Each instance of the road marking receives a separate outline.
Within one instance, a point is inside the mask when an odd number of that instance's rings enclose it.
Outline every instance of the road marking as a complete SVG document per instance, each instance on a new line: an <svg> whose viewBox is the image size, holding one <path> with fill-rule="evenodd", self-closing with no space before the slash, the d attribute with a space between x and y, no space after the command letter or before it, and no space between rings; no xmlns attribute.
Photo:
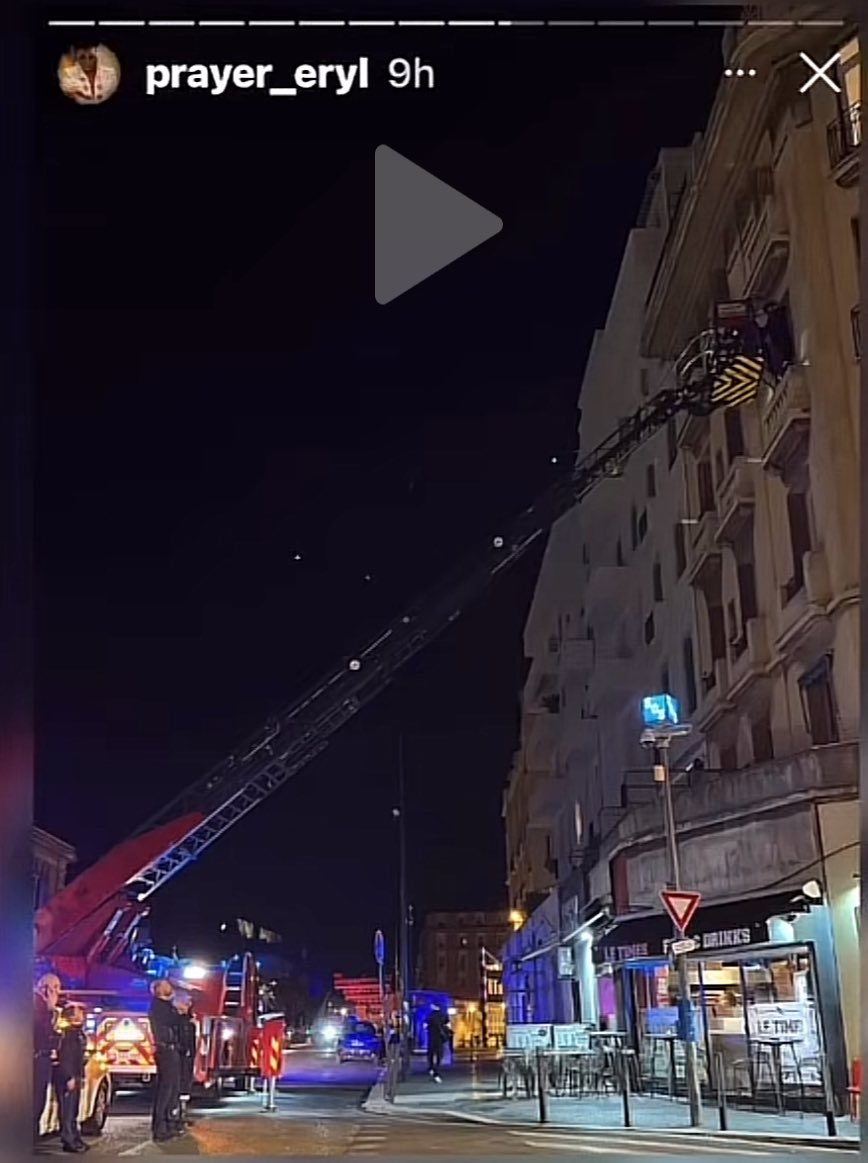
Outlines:
<svg viewBox="0 0 868 1163"><path fill-rule="evenodd" d="M538 1147L547 1145L560 1150L574 1150L597 1154L611 1153L613 1148L607 1144L619 1144L615 1149L618 1153L636 1153L647 1154L650 1148L654 1147L666 1152L697 1152L696 1140L681 1140L648 1135L648 1132L639 1131L636 1138L603 1133L598 1137L605 1140L606 1145L592 1144L578 1137L583 1132L567 1133L542 1133L529 1135L525 1132L511 1131L511 1134L520 1136L527 1145ZM750 1156L767 1156L778 1152L766 1149L744 1149L741 1142L734 1143L730 1146L712 1145L703 1140L700 1152L712 1154L736 1154Z"/></svg>
<svg viewBox="0 0 868 1163"><path fill-rule="evenodd" d="M142 1155L148 1153L156 1153L156 1148L152 1141L147 1140L132 1147L124 1150L118 1153L119 1157L133 1156Z"/></svg>

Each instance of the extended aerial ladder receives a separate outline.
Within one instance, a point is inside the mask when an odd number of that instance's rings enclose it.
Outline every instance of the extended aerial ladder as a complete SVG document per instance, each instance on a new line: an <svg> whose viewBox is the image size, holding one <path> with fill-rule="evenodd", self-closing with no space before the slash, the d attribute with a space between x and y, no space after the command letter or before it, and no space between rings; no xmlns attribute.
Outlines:
<svg viewBox="0 0 868 1163"><path fill-rule="evenodd" d="M293 704L271 718L236 751L65 888L37 914L37 955L83 987L109 988L136 971L134 956L138 930L152 894L327 748L332 736L391 683L404 665L449 627L498 575L516 563L601 480L618 472L637 448L680 413L707 415L718 407L735 407L756 396L769 367L766 323L748 302L718 304L712 327L690 343L674 368L674 383L640 406L613 434L552 485L499 536L436 589L408 609L354 656L347 658Z"/></svg>

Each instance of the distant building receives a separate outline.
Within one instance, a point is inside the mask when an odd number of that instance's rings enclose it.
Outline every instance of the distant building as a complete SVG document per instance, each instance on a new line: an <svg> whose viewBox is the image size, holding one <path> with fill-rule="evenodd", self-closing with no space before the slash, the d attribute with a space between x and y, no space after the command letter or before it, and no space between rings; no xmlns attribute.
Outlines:
<svg viewBox="0 0 868 1163"><path fill-rule="evenodd" d="M40 828L34 826L32 830L33 850L33 894L34 910L41 908L65 886L69 867L76 862L77 856L74 848L67 843Z"/></svg>
<svg viewBox="0 0 868 1163"><path fill-rule="evenodd" d="M455 1011L452 1020L456 1046L490 1041L502 1033L502 983L491 978L496 966L498 974L501 954L512 930L508 911L438 913L427 915L420 937L417 967L417 981L421 989L443 993L452 998Z"/></svg>

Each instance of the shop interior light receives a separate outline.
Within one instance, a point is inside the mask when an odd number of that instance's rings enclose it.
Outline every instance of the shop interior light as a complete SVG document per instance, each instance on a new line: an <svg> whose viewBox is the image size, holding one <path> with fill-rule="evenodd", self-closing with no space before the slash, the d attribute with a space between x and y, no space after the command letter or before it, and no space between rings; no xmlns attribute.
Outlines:
<svg viewBox="0 0 868 1163"><path fill-rule="evenodd" d="M802 892L804 896L813 901L818 901L822 899L823 893L822 885L815 879L811 879L802 885Z"/></svg>

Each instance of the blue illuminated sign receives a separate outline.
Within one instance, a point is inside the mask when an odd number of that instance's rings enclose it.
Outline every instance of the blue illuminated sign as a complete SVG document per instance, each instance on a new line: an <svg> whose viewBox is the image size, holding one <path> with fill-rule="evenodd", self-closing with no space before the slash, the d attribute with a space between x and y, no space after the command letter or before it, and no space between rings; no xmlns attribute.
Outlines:
<svg viewBox="0 0 868 1163"><path fill-rule="evenodd" d="M680 722L680 710L678 702L674 697L668 694L657 694L642 698L642 714L644 725L651 728L665 726L677 726Z"/></svg>

